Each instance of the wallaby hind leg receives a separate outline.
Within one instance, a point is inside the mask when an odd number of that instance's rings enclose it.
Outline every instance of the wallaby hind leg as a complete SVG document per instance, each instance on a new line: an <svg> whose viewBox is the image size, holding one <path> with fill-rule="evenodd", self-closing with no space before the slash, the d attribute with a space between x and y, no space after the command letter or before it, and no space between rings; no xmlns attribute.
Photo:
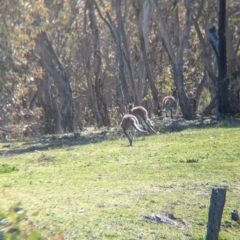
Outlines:
<svg viewBox="0 0 240 240"><path fill-rule="evenodd" d="M153 128L153 125L150 120L151 119L147 120L146 119L145 123L148 127L153 133L158 134Z"/></svg>
<svg viewBox="0 0 240 240"><path fill-rule="evenodd" d="M166 117L168 117L169 105L168 101L166 104L166 109L165 107L166 111ZM171 109L170 108L170 110L171 110Z"/></svg>
<svg viewBox="0 0 240 240"><path fill-rule="evenodd" d="M140 118L139 121L141 123L142 129L144 129L146 132L148 130L145 125L144 122L145 123L145 121ZM146 124L146 125L148 125ZM147 127L148 127L148 126Z"/></svg>
<svg viewBox="0 0 240 240"><path fill-rule="evenodd" d="M153 127L149 125L149 127L153 133L158 134L153 128Z"/></svg>
<svg viewBox="0 0 240 240"><path fill-rule="evenodd" d="M130 145L131 147L132 145L133 140L131 135L130 134L127 130L124 130L124 133L127 137L129 141Z"/></svg>
<svg viewBox="0 0 240 240"><path fill-rule="evenodd" d="M135 129L132 133L132 143L135 137L136 131Z"/></svg>

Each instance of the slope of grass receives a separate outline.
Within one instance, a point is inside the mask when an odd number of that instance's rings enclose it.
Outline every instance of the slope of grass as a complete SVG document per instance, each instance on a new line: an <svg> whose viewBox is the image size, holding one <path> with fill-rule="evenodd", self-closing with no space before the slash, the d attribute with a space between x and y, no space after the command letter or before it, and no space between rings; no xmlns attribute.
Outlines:
<svg viewBox="0 0 240 240"><path fill-rule="evenodd" d="M240 228L236 222L230 220L230 214L233 208L240 210L240 189L239 185L240 173L240 127L215 127L214 128L190 129L173 133L136 137L132 147L128 147L128 142L126 138L115 140L55 149L0 158L0 165L5 164L17 166L18 170L10 173L1 174L0 189L0 202L4 209L20 201L36 225L50 239L59 239L59 236L64 236L68 239L119 239L123 240L138 239L203 239L205 234L211 190L214 187L227 187L227 195L222 220L220 239L239 240ZM163 216L167 212L173 214L178 220L176 225L161 223L146 218L145 216L158 215Z"/></svg>

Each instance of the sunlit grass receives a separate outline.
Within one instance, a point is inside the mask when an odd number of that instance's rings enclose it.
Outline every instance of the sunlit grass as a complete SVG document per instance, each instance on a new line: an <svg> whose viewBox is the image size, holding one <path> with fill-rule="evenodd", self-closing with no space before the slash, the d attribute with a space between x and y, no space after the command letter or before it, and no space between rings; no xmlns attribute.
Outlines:
<svg viewBox="0 0 240 240"><path fill-rule="evenodd" d="M59 232L68 239L201 239L205 236L211 190L214 187L227 187L227 198L223 214L222 222L231 221L231 227L222 227L220 234L222 238L233 240L239 239L240 233L239 225L229 219L231 210L235 208L240 210L240 189L239 185L240 173L240 128L217 128L191 129L173 133L136 137L132 147L128 147L128 142L125 137L115 141L105 141L97 143L68 147L1 158L0 163L17 166L18 170L11 173L1 174L0 197L2 206L6 208L17 202L21 202L36 225L40 229L51 239L58 239ZM145 215L162 215L164 212L172 212L176 218L182 219L184 223L177 226L152 221L144 218Z"/></svg>

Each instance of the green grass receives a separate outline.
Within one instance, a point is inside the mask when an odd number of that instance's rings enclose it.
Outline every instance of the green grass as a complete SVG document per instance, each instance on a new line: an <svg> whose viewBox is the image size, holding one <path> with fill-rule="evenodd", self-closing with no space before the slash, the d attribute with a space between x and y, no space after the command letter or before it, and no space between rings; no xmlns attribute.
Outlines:
<svg viewBox="0 0 240 240"><path fill-rule="evenodd" d="M0 174L6 173L10 173L14 171L18 171L18 170L17 166L6 164L0 164Z"/></svg>
<svg viewBox="0 0 240 240"><path fill-rule="evenodd" d="M17 166L18 170L5 174L1 174L0 187L0 204L6 209L20 201L24 208L28 210L28 215L34 223L48 239L59 239L59 234L71 240L88 239L119 239L123 240L144 239L187 239L192 240L203 239L205 235L211 191L213 187L227 187L227 195L222 220L223 225L220 234L221 239L236 240L240 237L240 226L235 222L230 220L230 214L233 208L240 210L240 188L239 184L240 174L240 127L213 127L215 128L190 129L179 132L137 137L134 142L132 147L128 147L128 142L125 137L114 141L106 141L44 151L11 156L0 158L0 165L5 164L12 166ZM164 223L158 223L144 218L145 215L164 215L164 212L172 212L176 218L181 219L176 226ZM223 224L227 221L231 223L229 227Z"/></svg>

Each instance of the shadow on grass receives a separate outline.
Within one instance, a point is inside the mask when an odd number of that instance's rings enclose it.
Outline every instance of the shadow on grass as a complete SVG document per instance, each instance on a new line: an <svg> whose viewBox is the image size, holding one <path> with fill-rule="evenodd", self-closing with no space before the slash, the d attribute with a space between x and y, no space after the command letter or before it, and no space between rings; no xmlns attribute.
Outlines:
<svg viewBox="0 0 240 240"><path fill-rule="evenodd" d="M16 154L21 154L29 152L40 151L46 150L50 148L56 148L69 147L79 145L94 143L101 142L108 139L107 138L105 132L104 134L93 134L86 136L77 136L73 134L65 134L61 136L59 135L49 135L38 138L29 139L23 142L15 141L16 140L12 141L11 140L2 143L2 149L0 149L0 156L6 156Z"/></svg>
<svg viewBox="0 0 240 240"><path fill-rule="evenodd" d="M20 154L29 152L40 151L46 150L50 148L60 148L86 144L95 143L105 141L110 141L119 139L120 136L123 136L120 128L114 127L113 129L101 131L97 133L91 132L86 135L82 136L78 134L48 135L43 136L39 138L35 138L20 142L21 141L12 141L2 142L2 149L0 149L0 156L6 156L16 154ZM190 120L189 121L181 118L177 119L165 119L160 121L156 123L156 127L160 134L166 134L172 132L177 132L182 131L188 129L203 129L216 127L221 128L240 128L240 118L231 118L219 121L215 118L211 118ZM150 137L153 134L149 134Z"/></svg>
<svg viewBox="0 0 240 240"><path fill-rule="evenodd" d="M162 122L162 126L160 126L160 131L162 134L172 132L177 132L182 131L186 129L203 129L216 127L221 128L239 128L240 126L240 119L238 118L231 118L225 119L220 121L213 117L212 118L198 119L190 120L186 120L181 118L177 119L164 119Z"/></svg>

